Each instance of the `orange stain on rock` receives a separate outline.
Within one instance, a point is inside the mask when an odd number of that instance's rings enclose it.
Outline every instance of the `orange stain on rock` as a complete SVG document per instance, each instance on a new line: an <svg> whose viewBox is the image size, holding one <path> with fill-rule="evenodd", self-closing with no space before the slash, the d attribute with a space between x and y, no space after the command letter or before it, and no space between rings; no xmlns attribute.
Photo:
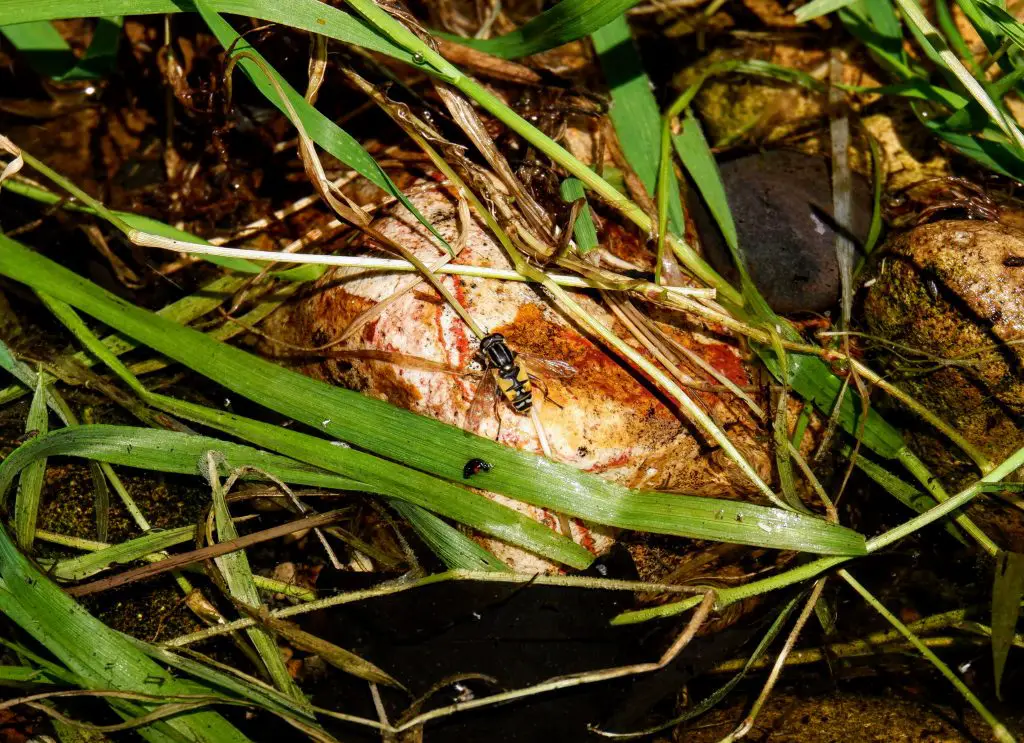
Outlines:
<svg viewBox="0 0 1024 743"><path fill-rule="evenodd" d="M734 383L740 386L750 385L750 378L735 348L721 343L713 343L709 344L702 344L695 349L705 360Z"/></svg>
<svg viewBox="0 0 1024 743"><path fill-rule="evenodd" d="M534 304L526 304L520 307L513 322L493 330L505 336L513 350L567 363L577 370L569 380L560 380L563 385L579 398L609 399L637 410L648 409L655 416L675 420L675 416L642 384L619 363L573 329L555 324L546 319L540 308Z"/></svg>

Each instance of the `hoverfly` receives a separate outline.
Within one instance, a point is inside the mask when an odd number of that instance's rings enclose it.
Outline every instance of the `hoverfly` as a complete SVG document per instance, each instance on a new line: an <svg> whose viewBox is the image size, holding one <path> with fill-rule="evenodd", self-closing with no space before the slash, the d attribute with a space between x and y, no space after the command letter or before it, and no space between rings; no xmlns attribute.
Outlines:
<svg viewBox="0 0 1024 743"><path fill-rule="evenodd" d="M516 412L527 413L532 406L532 387L528 374L516 361L516 354L509 349L504 337L498 333L491 333L482 339L480 345L480 354L492 370L497 386Z"/></svg>
<svg viewBox="0 0 1024 743"><path fill-rule="evenodd" d="M530 354L518 354L509 348L504 337L498 333L492 333L482 338L479 349L479 356L485 374L489 373L495 384L488 384L484 381L479 385L466 415L464 429L478 433L484 416L488 410L495 410L497 403L502 396L518 414L528 414L533 406L533 382L541 379L530 372L534 370L555 378L568 379L576 373L576 368L565 362L548 359Z"/></svg>
<svg viewBox="0 0 1024 743"><path fill-rule="evenodd" d="M566 362L549 359L526 353L520 354L511 350L502 334L492 333L482 338L477 356L482 369L478 370L459 368L446 364L401 353L368 349L332 349L328 355L333 358L347 358L380 361L423 370L466 377L482 377L470 403L463 428L477 433L488 411L495 411L497 404L503 397L518 414L528 414L532 408L535 382L546 392L541 378L531 372L536 371L546 376L567 380L576 374L576 369Z"/></svg>

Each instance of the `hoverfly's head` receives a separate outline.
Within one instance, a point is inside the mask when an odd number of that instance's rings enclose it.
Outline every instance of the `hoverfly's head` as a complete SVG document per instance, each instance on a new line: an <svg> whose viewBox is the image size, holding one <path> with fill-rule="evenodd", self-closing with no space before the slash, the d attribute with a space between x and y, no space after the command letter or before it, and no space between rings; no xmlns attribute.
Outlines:
<svg viewBox="0 0 1024 743"><path fill-rule="evenodd" d="M493 348L504 344L505 340L502 334L498 333L492 333L483 338L480 343L480 353L488 354Z"/></svg>

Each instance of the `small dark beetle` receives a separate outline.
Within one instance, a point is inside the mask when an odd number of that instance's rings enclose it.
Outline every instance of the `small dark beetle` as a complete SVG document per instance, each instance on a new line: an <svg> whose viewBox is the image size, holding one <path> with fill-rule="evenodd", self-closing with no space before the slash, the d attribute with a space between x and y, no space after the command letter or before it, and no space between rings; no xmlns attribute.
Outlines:
<svg viewBox="0 0 1024 743"><path fill-rule="evenodd" d="M481 472L486 472L492 470L492 465L484 460L477 458L473 458L466 462L463 471L464 479L467 479Z"/></svg>

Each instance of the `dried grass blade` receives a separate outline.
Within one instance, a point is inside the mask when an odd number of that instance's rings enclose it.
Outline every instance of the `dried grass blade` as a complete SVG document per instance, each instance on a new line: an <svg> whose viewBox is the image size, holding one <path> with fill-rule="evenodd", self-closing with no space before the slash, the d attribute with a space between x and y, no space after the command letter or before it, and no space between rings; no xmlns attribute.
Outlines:
<svg viewBox="0 0 1024 743"><path fill-rule="evenodd" d="M281 636L290 644L300 649L317 655L325 661L339 670L370 682L382 684L404 690L403 685L376 665L337 645L302 630L295 624L289 621L272 617L266 612L259 612L248 606L245 612L256 619L258 625L273 633Z"/></svg>
<svg viewBox="0 0 1024 743"><path fill-rule="evenodd" d="M273 104L288 116L290 109L295 111L312 140L338 159L399 200L442 244L447 246L446 241L392 181L388 175L355 139L312 106L274 70L270 64L214 10L214 4L208 0L193 0L200 15L225 49L234 49L234 56L243 55L240 64L255 87ZM319 33L325 32L318 29L313 29Z"/></svg>

